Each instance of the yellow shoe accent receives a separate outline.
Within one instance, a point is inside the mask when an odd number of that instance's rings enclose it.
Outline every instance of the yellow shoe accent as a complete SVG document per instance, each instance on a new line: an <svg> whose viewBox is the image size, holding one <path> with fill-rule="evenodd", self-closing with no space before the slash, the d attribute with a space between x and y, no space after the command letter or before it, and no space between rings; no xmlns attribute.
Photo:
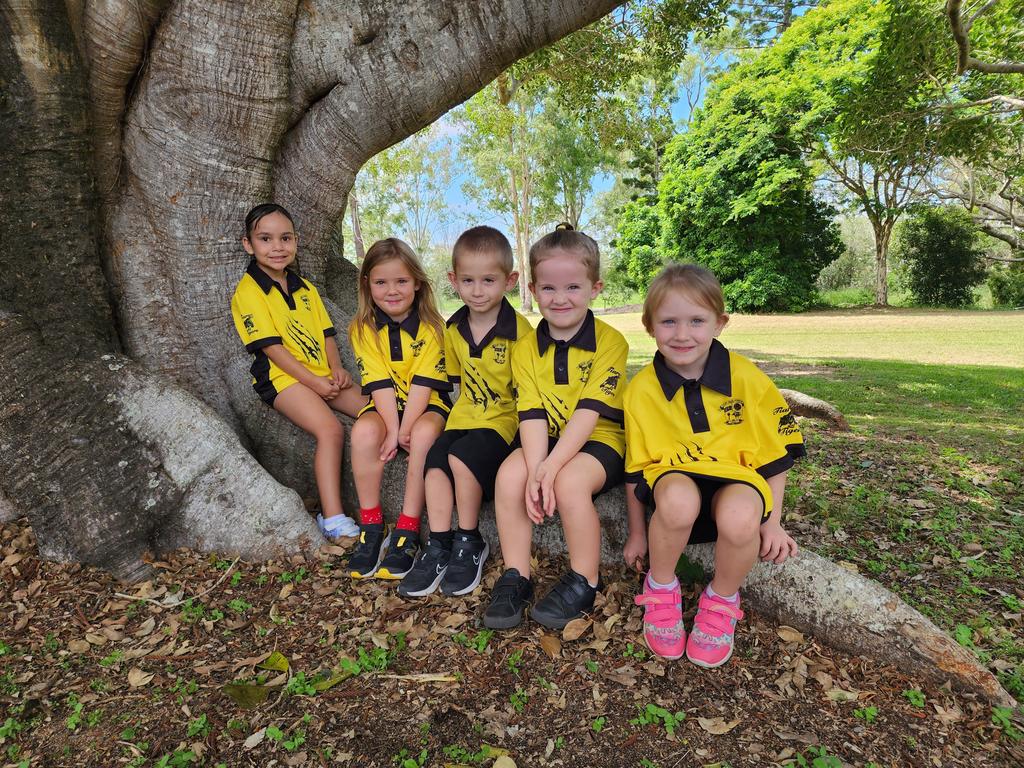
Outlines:
<svg viewBox="0 0 1024 768"><path fill-rule="evenodd" d="M392 574L387 568L379 568L374 575L375 578L389 580L398 580L404 577Z"/></svg>

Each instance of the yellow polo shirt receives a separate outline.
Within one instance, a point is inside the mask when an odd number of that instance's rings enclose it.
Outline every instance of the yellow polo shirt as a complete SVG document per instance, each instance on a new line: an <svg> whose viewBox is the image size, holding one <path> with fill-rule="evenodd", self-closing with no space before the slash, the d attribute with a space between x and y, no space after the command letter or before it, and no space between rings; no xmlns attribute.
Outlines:
<svg viewBox="0 0 1024 768"><path fill-rule="evenodd" d="M606 444L622 456L625 450L622 405L628 345L621 333L602 321L596 319L589 309L584 323L572 339L560 342L549 335L547 322L542 320L537 329L517 343L512 355L512 367L520 421L546 418L549 436L558 437L573 413L579 409L594 410L600 415L590 439Z"/></svg>
<svg viewBox="0 0 1024 768"><path fill-rule="evenodd" d="M381 388L390 387L394 389L399 412L403 411L408 398L410 386L414 384L426 386L432 390L428 404L437 406L446 415L451 405L449 394L452 388L447 378L442 342L429 324L421 322L416 308L400 323L394 321L375 305L374 310L374 328L363 328L361 334L356 327L350 328L350 340L360 375L363 394L368 395ZM360 413L373 408L372 400Z"/></svg>
<svg viewBox="0 0 1024 768"><path fill-rule="evenodd" d="M774 501L766 479L789 469L796 459L806 454L801 433L789 407L772 381L747 358L731 352L714 339L705 369L699 380L686 380L668 367L660 353L629 382L624 396L627 482L645 483L650 490L665 473L673 472L750 485L763 497L767 517Z"/></svg>
<svg viewBox="0 0 1024 768"><path fill-rule="evenodd" d="M503 298L495 324L478 343L474 342L469 323L469 309L465 306L456 311L447 322L445 337L445 358L448 380L460 383L460 392L446 424L446 430L492 429L499 433L507 443L511 443L518 429L518 416L512 382L511 353L518 340L531 333L533 329L528 320L517 312L507 300Z"/></svg>
<svg viewBox="0 0 1024 768"><path fill-rule="evenodd" d="M247 351L254 355L254 361L250 369L255 389L265 401L271 402L275 396L297 381L278 367L265 355L264 348L280 343L312 373L318 376L327 376L331 374L326 352L326 337L337 334L316 288L290 270L286 271L287 293L252 259L232 296L231 309L236 329Z"/></svg>

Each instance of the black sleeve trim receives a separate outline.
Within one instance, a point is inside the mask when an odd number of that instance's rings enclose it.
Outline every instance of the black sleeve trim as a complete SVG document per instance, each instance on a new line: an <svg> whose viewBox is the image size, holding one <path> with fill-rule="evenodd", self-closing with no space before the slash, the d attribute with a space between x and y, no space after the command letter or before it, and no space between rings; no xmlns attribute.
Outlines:
<svg viewBox="0 0 1024 768"><path fill-rule="evenodd" d="M546 411L541 407L518 412L519 420L521 421L541 419L547 420Z"/></svg>
<svg viewBox="0 0 1024 768"><path fill-rule="evenodd" d="M576 410L585 409L591 410L596 412L600 415L620 425L624 425L624 415L623 410L614 408L599 400L590 398L582 398L577 405Z"/></svg>
<svg viewBox="0 0 1024 768"><path fill-rule="evenodd" d="M452 391L453 387L451 383L443 380L430 378L418 375L414 375L411 381L411 385L419 385L442 392L448 392Z"/></svg>
<svg viewBox="0 0 1024 768"><path fill-rule="evenodd" d="M283 339L279 336L275 336L256 340L246 345L245 349L250 353L254 353L258 350L266 347L281 344L283 344Z"/></svg>
<svg viewBox="0 0 1024 768"><path fill-rule="evenodd" d="M637 484L643 481L643 471L638 471L636 472L628 472L624 474L624 483L635 483Z"/></svg>
<svg viewBox="0 0 1024 768"><path fill-rule="evenodd" d="M757 472L764 478L769 478L788 470L794 465L796 459L806 456L806 449L802 443L787 445L787 453L781 457L769 463L757 468Z"/></svg>
<svg viewBox="0 0 1024 768"><path fill-rule="evenodd" d="M448 379L450 383L455 384L461 384L461 376L457 375L448 375Z"/></svg>
<svg viewBox="0 0 1024 768"><path fill-rule="evenodd" d="M387 379L370 382L362 386L361 393L365 395L369 395L373 392L384 388L395 387L393 382L390 378Z"/></svg>
<svg viewBox="0 0 1024 768"><path fill-rule="evenodd" d="M336 330L333 326L331 327L325 328L323 332L325 337L329 337L338 335Z"/></svg>

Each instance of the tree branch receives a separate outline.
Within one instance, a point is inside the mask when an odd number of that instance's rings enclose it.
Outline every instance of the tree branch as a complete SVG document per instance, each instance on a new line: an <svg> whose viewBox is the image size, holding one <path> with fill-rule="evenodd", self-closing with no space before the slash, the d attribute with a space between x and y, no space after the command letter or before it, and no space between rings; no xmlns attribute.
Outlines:
<svg viewBox="0 0 1024 768"><path fill-rule="evenodd" d="M1017 74L1024 73L1024 62L985 62L972 56L969 35L970 28L980 15L994 5L994 1L990 0L986 3L966 21L962 18L962 0L947 0L946 7L946 13L957 49L957 75L962 74L968 70L972 70L984 73L997 74Z"/></svg>

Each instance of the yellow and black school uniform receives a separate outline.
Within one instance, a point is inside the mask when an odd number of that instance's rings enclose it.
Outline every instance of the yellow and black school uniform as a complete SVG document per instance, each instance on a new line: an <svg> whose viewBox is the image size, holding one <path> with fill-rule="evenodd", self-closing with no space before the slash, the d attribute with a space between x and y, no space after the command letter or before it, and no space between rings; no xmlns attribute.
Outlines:
<svg viewBox="0 0 1024 768"><path fill-rule="evenodd" d="M447 417L451 407L449 393L453 387L447 380L443 349L435 331L429 324L420 321L416 306L402 322L396 322L374 305L374 328L350 328L350 340L360 375L363 394L370 395L381 388L390 388L394 390L400 417L404 410L411 385L421 385L432 389L426 410ZM371 397L369 404L362 409L359 415L376 409Z"/></svg>
<svg viewBox="0 0 1024 768"><path fill-rule="evenodd" d="M711 498L722 485L741 482L755 489L763 500L762 522L768 519L772 508L772 494L766 479L792 468L794 460L806 454L799 426L775 384L747 358L727 350L719 341L713 340L703 375L698 380L687 380L669 368L660 352L628 383L624 399L626 442L626 481L638 483L637 498L653 506L653 490L660 479L670 473L683 473L696 481L702 497L701 513L690 537L690 542L713 541L717 536L710 510Z"/></svg>
<svg viewBox="0 0 1024 768"><path fill-rule="evenodd" d="M460 384L460 394L451 411L444 432L437 439L427 455L425 469L437 468L445 472L454 485L454 478L447 458L453 454L464 463L480 484L486 499L493 498L495 476L500 466L511 451L511 444L519 428L511 366L512 351L518 340L533 332L530 323L503 298L494 325L478 343L474 341L469 322L469 309L465 306L456 311L447 322L445 334L445 357L448 381Z"/></svg>
<svg viewBox="0 0 1024 768"><path fill-rule="evenodd" d="M606 482L601 491L621 482L625 445L622 407L628 346L621 333L598 319L588 309L583 325L570 340L557 340L551 337L546 320L542 320L535 331L516 346L511 359L520 421L544 419L548 426L549 450L553 448L575 410L586 409L598 412L597 424L581 452L595 456L605 468Z"/></svg>
<svg viewBox="0 0 1024 768"><path fill-rule="evenodd" d="M286 270L287 292L252 259L234 292L231 307L235 327L245 347L255 357L250 369L255 391L265 403L272 406L277 395L298 381L278 367L265 353L265 347L281 344L315 376L330 376L331 372L326 352L326 338L337 334L315 287L290 270Z"/></svg>

